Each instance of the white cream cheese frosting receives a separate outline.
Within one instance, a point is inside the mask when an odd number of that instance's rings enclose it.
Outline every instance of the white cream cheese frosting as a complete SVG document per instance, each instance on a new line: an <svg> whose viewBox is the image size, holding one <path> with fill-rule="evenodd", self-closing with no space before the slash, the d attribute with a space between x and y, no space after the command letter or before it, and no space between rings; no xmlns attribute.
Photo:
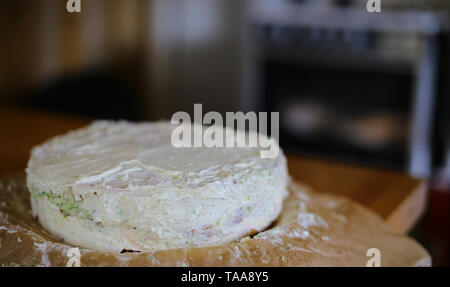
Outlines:
<svg viewBox="0 0 450 287"><path fill-rule="evenodd" d="M123 250L144 251L225 244L266 228L280 213L283 200L287 194L288 176L285 157L281 151L275 158L260 158L260 148L175 148L171 143L171 132L175 127L167 122L141 123L98 121L85 128L56 137L33 149L27 168L27 185L30 190L33 213L47 230L71 244L101 251L119 252Z"/></svg>

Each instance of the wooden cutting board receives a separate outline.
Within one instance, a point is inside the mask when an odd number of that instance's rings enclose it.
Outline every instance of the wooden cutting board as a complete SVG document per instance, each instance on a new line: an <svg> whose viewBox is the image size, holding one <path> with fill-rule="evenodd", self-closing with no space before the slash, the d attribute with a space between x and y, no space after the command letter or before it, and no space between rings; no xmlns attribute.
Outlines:
<svg viewBox="0 0 450 287"><path fill-rule="evenodd" d="M381 217L359 204L342 196L319 193L304 185L292 181L289 186L289 196L284 202L280 216L268 229L259 233L253 237L217 246L185 248L137 253L127 253L121 254L98 252L82 248L78 249L81 266L310 266L431 266L431 259L427 251L411 238L391 232ZM69 262L67 254L74 248L48 233L31 214L29 195L25 182L25 177L23 173L0 182L0 266L64 266Z"/></svg>
<svg viewBox="0 0 450 287"><path fill-rule="evenodd" d="M427 197L427 184L425 180L421 179L416 179L400 172L359 166L295 156L288 156L289 174L296 180L310 186L316 191L345 196L367 207L382 217L389 227L391 231L404 234L409 231L423 214L425 210Z"/></svg>

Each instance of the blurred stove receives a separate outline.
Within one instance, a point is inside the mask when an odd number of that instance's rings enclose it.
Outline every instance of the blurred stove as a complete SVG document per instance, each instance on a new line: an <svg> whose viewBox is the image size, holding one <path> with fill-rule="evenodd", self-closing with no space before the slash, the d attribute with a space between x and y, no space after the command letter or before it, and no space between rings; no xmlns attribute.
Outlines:
<svg viewBox="0 0 450 287"><path fill-rule="evenodd" d="M440 46L440 37L444 15L408 9L399 9L398 5L392 9L383 9L381 13L367 13L365 1L254 1L251 10L252 27L251 34L252 43L248 55L253 61L253 74L247 78L253 79L253 94L246 103L246 109L273 111L280 111L280 143L285 150L360 162L368 164L407 170L413 175L424 176L430 174L432 163L432 142L438 81Z"/></svg>

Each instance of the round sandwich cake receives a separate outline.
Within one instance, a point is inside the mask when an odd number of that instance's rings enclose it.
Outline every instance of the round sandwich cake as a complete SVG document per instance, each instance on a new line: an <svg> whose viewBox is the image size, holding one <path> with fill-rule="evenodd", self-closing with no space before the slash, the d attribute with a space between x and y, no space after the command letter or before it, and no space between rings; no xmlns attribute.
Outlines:
<svg viewBox="0 0 450 287"><path fill-rule="evenodd" d="M80 247L109 252L163 250L187 247L219 245L237 240L265 229L278 217L284 199L287 195L288 176L285 157L281 151L273 158L260 157L261 147L212 148L202 147L177 148L172 145L171 136L174 126L167 122L149 123L98 121L85 128L56 137L33 149L27 168L27 185L30 191L33 214L48 231L64 241Z"/></svg>

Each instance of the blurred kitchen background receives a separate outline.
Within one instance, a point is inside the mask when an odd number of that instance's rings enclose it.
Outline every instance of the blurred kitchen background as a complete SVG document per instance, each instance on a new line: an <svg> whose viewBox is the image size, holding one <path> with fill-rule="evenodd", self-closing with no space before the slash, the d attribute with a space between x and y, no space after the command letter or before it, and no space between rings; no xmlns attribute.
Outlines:
<svg viewBox="0 0 450 287"><path fill-rule="evenodd" d="M66 0L6 0L0 2L0 105L6 107L19 106L90 118L141 120L169 119L174 112L182 110L192 112L194 103L203 103L203 111L280 111L280 144L287 152L403 171L415 176L430 179L429 205L426 215L411 234L431 251L435 265L450 265L450 41L449 24L450 0L382 0L382 13L367 13L365 0L82 0L82 13L69 14L66 10Z"/></svg>

